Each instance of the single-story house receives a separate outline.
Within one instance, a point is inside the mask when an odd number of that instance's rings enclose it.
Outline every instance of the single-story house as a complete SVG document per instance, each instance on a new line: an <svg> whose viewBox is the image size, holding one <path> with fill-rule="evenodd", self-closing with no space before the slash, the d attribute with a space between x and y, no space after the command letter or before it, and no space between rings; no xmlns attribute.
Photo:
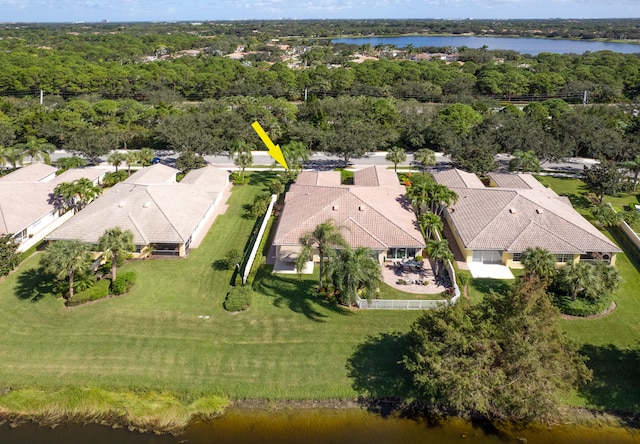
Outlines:
<svg viewBox="0 0 640 444"><path fill-rule="evenodd" d="M61 213L54 203L53 192L56 186L64 182L72 182L81 178L86 178L97 184L101 181L108 169L94 168L70 169L56 176L57 168L41 163L35 163L23 167L0 178L0 233L7 234L11 233L19 244L18 251L22 252L27 250L39 242L52 231L74 215L72 211Z"/></svg>
<svg viewBox="0 0 640 444"><path fill-rule="evenodd" d="M349 245L354 248L367 247L374 251L379 262L392 259L413 258L422 254L425 242L412 209L405 197L406 189L399 181L396 174L382 166L374 166L354 172L354 185L342 185L340 172L334 171L319 172L313 171L303 171L286 194L283 209L277 225L273 243L275 247L275 262L274 271L290 272L295 271L295 263L302 248L299 241L304 234L313 231L320 223L333 220ZM314 259L319 260L317 254Z"/></svg>
<svg viewBox="0 0 640 444"><path fill-rule="evenodd" d="M144 254L152 249L154 254L163 254L184 257L195 238L203 234L203 229L211 219L216 208L222 199L223 192L229 183L228 172L209 166L189 172L179 183L176 179L178 170L161 164L157 164L139 170L126 180L105 191L101 196L46 238L51 241L77 239L95 245L107 229L118 227L124 230L132 230L137 255Z"/></svg>
<svg viewBox="0 0 640 444"><path fill-rule="evenodd" d="M521 267L520 254L529 247L541 247L554 254L558 263L585 261L605 261L613 265L615 261L615 255L621 250L573 208L568 198L556 194L553 190L545 187L530 174L502 173L490 174L488 187L474 174L455 169L433 172L436 182L447 186L458 194L458 201L446 209L445 216L454 238L466 261L505 265L516 268Z"/></svg>

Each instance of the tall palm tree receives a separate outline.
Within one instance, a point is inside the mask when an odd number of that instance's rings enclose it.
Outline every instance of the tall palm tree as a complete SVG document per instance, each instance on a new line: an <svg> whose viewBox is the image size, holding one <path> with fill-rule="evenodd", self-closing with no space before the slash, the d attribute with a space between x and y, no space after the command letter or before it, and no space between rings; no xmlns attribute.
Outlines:
<svg viewBox="0 0 640 444"><path fill-rule="evenodd" d="M22 150L24 154L30 156L30 163L33 163L35 159L41 159L48 164L51 162L50 155L57 148L52 144L43 138L38 138L35 136L27 136L27 141L16 145L17 148Z"/></svg>
<svg viewBox="0 0 640 444"><path fill-rule="evenodd" d="M352 305L360 295L367 299L371 299L378 290L382 280L381 275L380 265L374 258L372 251L368 248L358 248L354 250L348 247L338 251L337 256L330 261L327 266L327 277L333 284L338 294L339 302L345 305Z"/></svg>
<svg viewBox="0 0 640 444"><path fill-rule="evenodd" d="M251 166L253 159L252 155L250 151L244 151L238 153L234 159L234 163L237 167L241 168L242 182L244 182L245 176L245 169Z"/></svg>
<svg viewBox="0 0 640 444"><path fill-rule="evenodd" d="M424 175L427 166L432 166L436 165L435 151L427 148L422 149L418 150L414 153L414 161L418 163L421 167Z"/></svg>
<svg viewBox="0 0 640 444"><path fill-rule="evenodd" d="M591 212L597 221L600 226L605 227L612 227L618 224L622 219L622 215L618 213L609 205L605 203L601 203L591 208Z"/></svg>
<svg viewBox="0 0 640 444"><path fill-rule="evenodd" d="M458 196L456 192L441 184L434 183L429 189L428 194L428 202L431 212L439 216L444 212L444 208L452 205L457 202Z"/></svg>
<svg viewBox="0 0 640 444"><path fill-rule="evenodd" d="M540 172L540 162L534 150L527 151L517 150L513 154L513 156L509 163L509 171L535 172Z"/></svg>
<svg viewBox="0 0 640 444"><path fill-rule="evenodd" d="M139 160L142 166L147 166L151 164L155 156L155 151L151 148L146 147L141 149L138 153Z"/></svg>
<svg viewBox="0 0 640 444"><path fill-rule="evenodd" d="M14 169L19 167L23 165L24 158L26 153L21 149L15 146L11 146L6 149L3 156L6 161L11 164Z"/></svg>
<svg viewBox="0 0 640 444"><path fill-rule="evenodd" d="M532 278L546 280L553 278L557 274L555 256L545 249L538 247L530 247L522 251L520 261L524 267L526 278Z"/></svg>
<svg viewBox="0 0 640 444"><path fill-rule="evenodd" d="M392 162L394 165L394 172L398 173L397 172L397 165L400 163L405 161L407 157L405 150L397 146L393 146L388 152L386 156L386 160Z"/></svg>
<svg viewBox="0 0 640 444"><path fill-rule="evenodd" d="M425 239L430 239L433 232L436 231L441 231L443 227L443 223L441 218L437 215L430 212L420 214L418 218L418 222L419 226L423 233Z"/></svg>
<svg viewBox="0 0 640 444"><path fill-rule="evenodd" d="M103 235L99 239L98 244L98 248L106 256L111 256L111 279L113 283L116 279L117 275L117 267L118 261L121 255L125 255L135 250L135 245L133 239L133 233L129 230L123 230L118 227L115 228L107 229Z"/></svg>
<svg viewBox="0 0 640 444"><path fill-rule="evenodd" d="M636 155L633 159L623 162L622 166L634 175L633 182L633 191L636 192L638 180L640 173L640 155Z"/></svg>
<svg viewBox="0 0 640 444"><path fill-rule="evenodd" d="M328 220L320 224L312 231L304 234L299 240L302 248L297 260L297 269L300 274L304 265L312 258L314 250L317 249L320 258L319 267L319 284L317 292L323 287L324 266L324 261L333 249L346 247L347 243L333 220Z"/></svg>
<svg viewBox="0 0 640 444"><path fill-rule="evenodd" d="M68 278L69 293L63 297L66 299L73 297L74 291L74 276L88 270L92 262L90 246L78 240L66 240L55 242L49 245L41 257L41 262L47 272L54 274L60 280Z"/></svg>
<svg viewBox="0 0 640 444"><path fill-rule="evenodd" d="M107 161L107 162L115 167L115 171L118 172L118 169L121 164L126 161L126 156L125 154L118 151L114 151L108 156Z"/></svg>
<svg viewBox="0 0 640 444"><path fill-rule="evenodd" d="M131 166L139 162L140 160L140 152L135 150L131 150L126 153L124 157L124 160L127 166L127 170L129 177L131 174Z"/></svg>
<svg viewBox="0 0 640 444"><path fill-rule="evenodd" d="M99 186L94 185L92 181L86 178L82 178L72 182L62 182L55 187L53 192L54 198L59 203L58 206L61 209L72 209L76 212L80 211L94 199L101 194L102 190Z"/></svg>
<svg viewBox="0 0 640 444"><path fill-rule="evenodd" d="M292 141L282 146L282 151L286 161L289 168L297 171L301 171L303 169L304 165L310 158L310 152L307 146L304 142L296 141Z"/></svg>
<svg viewBox="0 0 640 444"><path fill-rule="evenodd" d="M447 241L443 239L444 240L439 241L433 240L428 240L426 245L426 249L427 257L432 261L436 262L436 268L433 273L437 276L442 272L444 262L449 260L453 260L454 258L453 254L450 249Z"/></svg>
<svg viewBox="0 0 640 444"><path fill-rule="evenodd" d="M598 285L596 275L594 272L594 267L588 263L582 262L570 263L560 269L558 275L558 282L572 297L575 302L579 294L589 287L594 287Z"/></svg>

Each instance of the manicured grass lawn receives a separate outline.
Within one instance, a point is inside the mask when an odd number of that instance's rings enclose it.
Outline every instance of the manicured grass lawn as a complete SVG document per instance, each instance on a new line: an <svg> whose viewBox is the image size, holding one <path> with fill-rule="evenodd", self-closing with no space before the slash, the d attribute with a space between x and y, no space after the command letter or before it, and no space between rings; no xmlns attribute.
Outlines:
<svg viewBox="0 0 640 444"><path fill-rule="evenodd" d="M231 314L223 310L222 303L229 287L232 272L217 270L211 265L232 248L242 249L255 221L242 218L243 208L265 186L267 173L252 175L252 184L234 188L227 213L219 217L203 242L187 259L147 260L127 263L121 270L137 272L137 286L127 295L69 309L52 296L38 269L39 254L27 260L18 271L0 283L0 311L3 315L0 330L0 388L37 386L51 388L70 386L93 386L106 389L171 391L189 400L204 394L222 394L234 398L307 399L356 397L345 364L357 346L369 336L399 330L405 332L420 313L415 311L361 311L345 309L326 302L310 291L316 279L271 275L266 268L259 273L253 305L247 312Z"/></svg>

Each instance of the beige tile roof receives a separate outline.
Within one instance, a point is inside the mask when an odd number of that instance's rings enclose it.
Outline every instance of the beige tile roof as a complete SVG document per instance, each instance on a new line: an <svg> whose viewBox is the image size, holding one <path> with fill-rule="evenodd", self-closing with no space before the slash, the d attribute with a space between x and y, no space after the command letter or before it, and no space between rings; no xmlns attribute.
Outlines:
<svg viewBox="0 0 640 444"><path fill-rule="evenodd" d="M161 184L167 184L176 183L176 175L180 171L174 168L158 163L145 168L140 169L124 181L127 183L142 185Z"/></svg>
<svg viewBox="0 0 640 444"><path fill-rule="evenodd" d="M543 247L554 253L619 252L619 248L609 240L567 203L550 189L535 186L524 188L463 188L451 187L459 196L457 203L448 208L448 213L464 245L471 250L488 249L520 252L529 247ZM511 183L521 187L523 183L515 180L500 178L502 183ZM528 183L533 176L523 175L522 180ZM435 178L439 182L441 176L435 174Z"/></svg>
<svg viewBox="0 0 640 444"><path fill-rule="evenodd" d="M35 163L20 168L7 175L0 177L0 183L5 183L9 182L18 183L34 183L46 180L51 179L57 170L55 167L42 163Z"/></svg>
<svg viewBox="0 0 640 444"><path fill-rule="evenodd" d="M384 250L390 247L423 247L425 244L417 225L414 213L403 202L405 189L399 182L393 171L395 182L386 186L359 185L347 186L325 186L303 185L296 180L285 197L285 203L274 239L274 245L298 245L302 235L313 230L319 224L331 219L336 223L347 241L353 247L367 247L378 250ZM372 177L376 177L374 172L366 172Z"/></svg>
<svg viewBox="0 0 640 444"><path fill-rule="evenodd" d="M449 169L431 173L437 182L450 188L484 188L484 185L476 175L457 169Z"/></svg>
<svg viewBox="0 0 640 444"><path fill-rule="evenodd" d="M324 186L340 186L341 182L341 173L338 171L329 171L325 172L309 171L301 171L296 180L296 184L301 185Z"/></svg>
<svg viewBox="0 0 640 444"><path fill-rule="evenodd" d="M384 166L375 166L359 170L354 172L354 185L358 186L379 187L398 187L402 186L399 182L397 174L393 171L388 169Z"/></svg>
<svg viewBox="0 0 640 444"><path fill-rule="evenodd" d="M136 183L148 181L153 175L141 174L142 179L134 177L145 170L137 172L131 176L133 180L120 183L108 190L100 197L46 238L51 240L72 239L79 239L85 242L94 243L103 235L106 229L117 227L132 230L135 243L142 246L151 243L183 243L187 241L207 212L215 202L218 194L224 190L227 182L220 179L229 175L225 172L209 166L199 170L192 171L179 183L153 183L146 185ZM213 191L213 184L218 187L218 192Z"/></svg>
<svg viewBox="0 0 640 444"><path fill-rule="evenodd" d="M534 188L524 177L528 177L532 178L532 176L519 174L497 174L489 174L489 177L496 183L497 187L503 188L520 189L530 189ZM539 186L543 186L536 179Z"/></svg>
<svg viewBox="0 0 640 444"><path fill-rule="evenodd" d="M52 211L54 207L52 200L54 189L59 183L84 177L93 180L101 174L105 174L103 170L88 168L70 170L57 177L50 175L57 170L50 166L42 164L34 164L22 168L2 178L0 182L0 233L18 233Z"/></svg>

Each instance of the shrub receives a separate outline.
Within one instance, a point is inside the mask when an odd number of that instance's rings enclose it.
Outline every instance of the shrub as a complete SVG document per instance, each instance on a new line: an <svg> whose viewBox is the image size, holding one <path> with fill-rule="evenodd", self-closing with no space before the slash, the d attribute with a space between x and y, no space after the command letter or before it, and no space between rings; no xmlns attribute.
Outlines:
<svg viewBox="0 0 640 444"><path fill-rule="evenodd" d="M248 309L251 304L253 296L253 291L252 286L245 286L233 287L229 292L226 297L223 305L226 310L232 312L242 311Z"/></svg>
<svg viewBox="0 0 640 444"><path fill-rule="evenodd" d="M118 275L115 281L111 282L109 289L111 294L115 295L119 295L124 294L130 291L134 287L137 276L134 272L123 272Z"/></svg>
<svg viewBox="0 0 640 444"><path fill-rule="evenodd" d="M561 295L554 295L553 298L554 305L558 307L561 313L573 316L585 317L595 315L604 312L611 304L611 298L607 297L597 301L593 301L585 298L578 298L574 301L571 296Z"/></svg>
<svg viewBox="0 0 640 444"><path fill-rule="evenodd" d="M128 174L126 170L120 170L117 172L107 172L104 177L103 183L108 186L112 186L127 179L128 178Z"/></svg>
<svg viewBox="0 0 640 444"><path fill-rule="evenodd" d="M464 287L468 284L472 277L470 272L466 270L457 270L456 273L457 280L458 282L458 286L462 288Z"/></svg>
<svg viewBox="0 0 640 444"><path fill-rule="evenodd" d="M230 270L235 268L236 264L240 264L243 259L243 253L236 249L231 249L226 253L223 261L225 265L226 269Z"/></svg>
<svg viewBox="0 0 640 444"><path fill-rule="evenodd" d="M274 179L270 182L269 187L269 193L274 194L278 195L285 191L283 190L285 189L284 184L279 180L281 179Z"/></svg>
<svg viewBox="0 0 640 444"><path fill-rule="evenodd" d="M233 172L232 172L230 176L230 180L233 184L238 185L243 185L249 182L250 178L246 174L243 182L242 175L240 172L235 171Z"/></svg>
<svg viewBox="0 0 640 444"><path fill-rule="evenodd" d="M403 279L398 279L396 282L396 284L401 285L406 285L406 281Z"/></svg>
<svg viewBox="0 0 640 444"><path fill-rule="evenodd" d="M80 305L92 301L101 299L109 295L109 287L110 281L105 279L97 282L94 286L88 289L74 294L74 296L66 301L66 306L73 306Z"/></svg>

